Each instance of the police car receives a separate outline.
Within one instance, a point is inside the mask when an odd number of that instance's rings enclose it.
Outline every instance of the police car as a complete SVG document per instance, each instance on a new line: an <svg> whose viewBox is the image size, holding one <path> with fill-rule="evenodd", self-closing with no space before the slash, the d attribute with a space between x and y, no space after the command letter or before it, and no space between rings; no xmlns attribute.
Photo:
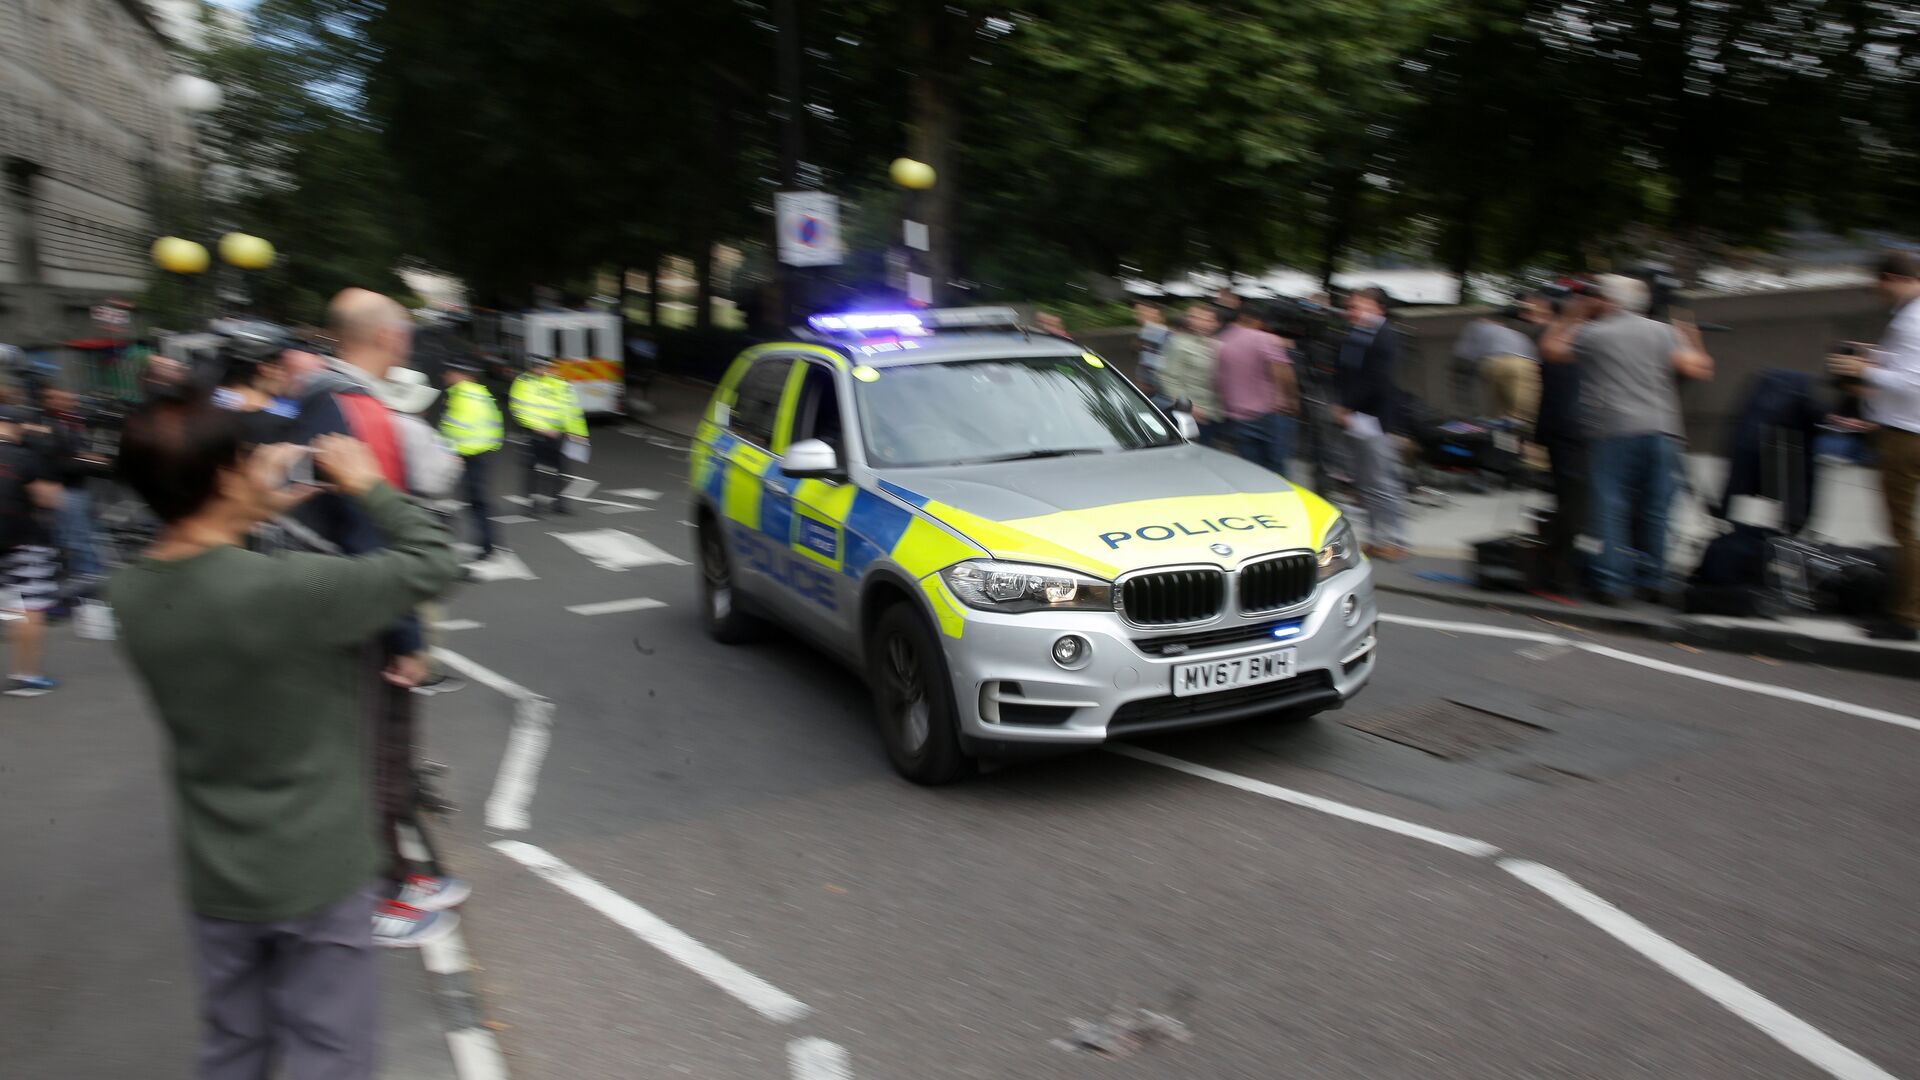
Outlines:
<svg viewBox="0 0 1920 1080"><path fill-rule="evenodd" d="M1194 443L1190 420L1173 421L1101 357L1065 340L1023 330L1009 309L955 309L814 315L804 339L759 345L740 355L716 389L692 450L690 479L706 627L721 642L745 641L764 620L792 630L867 676L886 750L899 772L918 783L947 783L976 761L1284 712L1300 715L1341 705L1369 680L1376 657L1371 569L1335 507L1261 467Z"/></svg>

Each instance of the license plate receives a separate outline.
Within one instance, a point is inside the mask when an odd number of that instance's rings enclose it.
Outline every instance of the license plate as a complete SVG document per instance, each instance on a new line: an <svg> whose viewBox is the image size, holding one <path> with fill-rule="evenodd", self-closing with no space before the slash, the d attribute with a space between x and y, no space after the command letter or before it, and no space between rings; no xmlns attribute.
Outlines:
<svg viewBox="0 0 1920 1080"><path fill-rule="evenodd" d="M1191 696L1288 679L1294 677L1297 649L1290 647L1238 658L1180 664L1173 669L1172 684L1173 695L1180 697Z"/></svg>

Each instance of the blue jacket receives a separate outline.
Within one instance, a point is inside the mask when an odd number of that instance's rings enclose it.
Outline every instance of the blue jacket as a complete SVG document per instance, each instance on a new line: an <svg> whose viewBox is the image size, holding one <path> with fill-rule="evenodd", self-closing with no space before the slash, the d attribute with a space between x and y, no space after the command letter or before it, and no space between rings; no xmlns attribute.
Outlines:
<svg viewBox="0 0 1920 1080"><path fill-rule="evenodd" d="M370 516L352 500L331 492L324 492L306 502L295 514L301 523L348 554L360 554L385 548L388 540ZM318 376L301 401L295 440L305 445L321 434L354 434L334 395L346 393L367 394L364 389L343 376L328 372ZM411 655L424 649L424 636L417 617L409 614L380 637L383 649L389 657Z"/></svg>

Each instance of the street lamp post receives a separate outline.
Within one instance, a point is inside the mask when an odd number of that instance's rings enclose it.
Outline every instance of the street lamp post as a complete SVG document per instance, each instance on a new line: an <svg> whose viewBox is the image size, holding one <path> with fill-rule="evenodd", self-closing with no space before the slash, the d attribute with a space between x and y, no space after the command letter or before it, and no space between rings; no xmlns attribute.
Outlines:
<svg viewBox="0 0 1920 1080"><path fill-rule="evenodd" d="M937 180L935 170L928 164L902 156L891 163L889 174L893 182L907 192L906 205L902 223L902 240L906 253L907 274L906 289L909 303L930 306L933 302L933 283L930 271L930 229L921 219L921 193L932 188Z"/></svg>

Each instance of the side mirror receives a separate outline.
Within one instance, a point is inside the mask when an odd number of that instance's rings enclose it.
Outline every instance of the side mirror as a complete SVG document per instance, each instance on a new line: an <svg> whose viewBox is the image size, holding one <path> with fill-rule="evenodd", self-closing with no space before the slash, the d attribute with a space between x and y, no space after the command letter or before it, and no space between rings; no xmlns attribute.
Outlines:
<svg viewBox="0 0 1920 1080"><path fill-rule="evenodd" d="M805 439L789 446L780 464L781 471L787 476L798 479L810 478L827 479L837 479L844 475L837 454L833 448L823 441L816 439Z"/></svg>
<svg viewBox="0 0 1920 1080"><path fill-rule="evenodd" d="M1198 424L1189 412L1176 410L1171 414L1177 433L1188 442L1197 442L1200 437L1200 429Z"/></svg>

